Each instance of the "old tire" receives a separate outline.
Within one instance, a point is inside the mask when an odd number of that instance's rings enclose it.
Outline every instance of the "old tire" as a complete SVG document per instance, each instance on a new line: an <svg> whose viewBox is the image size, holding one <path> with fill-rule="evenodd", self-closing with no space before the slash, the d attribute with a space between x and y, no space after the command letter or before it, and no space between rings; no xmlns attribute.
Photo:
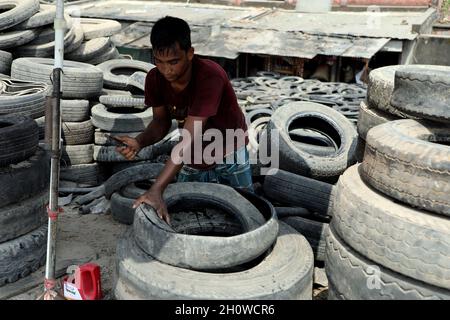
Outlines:
<svg viewBox="0 0 450 320"><path fill-rule="evenodd" d="M357 140L357 133L352 123L338 112L330 108L320 104L307 102L294 102L277 109L273 115L267 127L267 131L271 137L271 130L276 129L279 133L280 169L305 176L321 180L333 181L349 166L356 162L355 156ZM325 156L317 156L296 147L289 135L289 130L291 126L297 126L319 130L334 140L339 147L337 151L331 155Z"/></svg>
<svg viewBox="0 0 450 320"><path fill-rule="evenodd" d="M28 19L38 12L40 7L39 0L4 0L0 5L0 31L8 29Z"/></svg>
<svg viewBox="0 0 450 320"><path fill-rule="evenodd" d="M391 102L392 106L407 114L418 117L446 123L450 124L450 67L444 66L430 66L425 69L422 67L417 68L410 66L406 69L397 71L395 77L395 88Z"/></svg>
<svg viewBox="0 0 450 320"><path fill-rule="evenodd" d="M191 300L204 299L229 299L262 300L275 299L312 300L313 253L305 238L285 224L280 223L280 229L277 240L273 248L266 258L256 266L242 272L232 273L208 273L179 268L164 264L145 254L134 242L133 235L128 233L120 240L117 249L117 271L118 275L114 290L115 298L120 299L187 299ZM129 287L134 294L129 294Z"/></svg>
<svg viewBox="0 0 450 320"><path fill-rule="evenodd" d="M450 192L450 147L446 145L440 145L439 142L448 143L450 139L450 131L442 125L430 122L410 120L399 120L376 127L370 131L367 138L364 160L361 169L362 178L378 190L404 203L439 214L450 216L450 200L448 196Z"/></svg>
<svg viewBox="0 0 450 320"><path fill-rule="evenodd" d="M43 190L47 189L49 183L50 167L49 155L43 149L38 148L35 154L29 158L21 162L0 168L0 208L13 203L19 203Z"/></svg>
<svg viewBox="0 0 450 320"><path fill-rule="evenodd" d="M33 195L19 203L13 204L9 204L8 206L0 208L0 225L2 225L0 232L0 244L19 237L38 228L47 220L46 205L48 202L48 191L41 191L37 194Z"/></svg>
<svg viewBox="0 0 450 320"><path fill-rule="evenodd" d="M84 99L98 96L102 89L103 85L103 73L96 67L88 64L72 61L64 61L64 73L61 78L62 94L62 98L73 98ZM53 59L43 58L20 58L13 61L11 71L11 77L23 80L29 80L47 83L51 86L51 76L54 62Z"/></svg>
<svg viewBox="0 0 450 320"><path fill-rule="evenodd" d="M0 51L0 74L4 74L9 75L12 62L12 54L8 52L4 51Z"/></svg>
<svg viewBox="0 0 450 320"><path fill-rule="evenodd" d="M332 211L334 199L334 186L330 184L305 177L281 170L278 170L275 174L266 176L263 186L265 195L267 198L285 205L305 208L313 212L316 212L324 216L332 216Z"/></svg>
<svg viewBox="0 0 450 320"><path fill-rule="evenodd" d="M395 73L401 70L405 70L411 67L410 65L393 65L375 69L370 72L367 93L367 97L368 107L377 109L383 111L401 118L407 118L407 115L391 105L391 101L394 90L395 82ZM429 67L425 65L414 65L414 68L426 69Z"/></svg>
<svg viewBox="0 0 450 320"><path fill-rule="evenodd" d="M60 107L61 105L61 116L63 122L82 122L88 120L90 113L90 109L89 100L61 100Z"/></svg>
<svg viewBox="0 0 450 320"><path fill-rule="evenodd" d="M335 197L333 217L331 221L331 226L342 240L362 255L378 264L403 275L446 290L450 289L450 221L446 218L410 208L397 203L371 188L363 182L358 171L360 164L348 169L339 180Z"/></svg>
<svg viewBox="0 0 450 320"><path fill-rule="evenodd" d="M97 104L91 109L92 115L92 121L95 127L99 128L106 131L129 132L143 131L151 121L153 115L151 107L145 110L139 110L139 112L131 113L118 113L121 109L114 108L108 109L102 104Z"/></svg>
<svg viewBox="0 0 450 320"><path fill-rule="evenodd" d="M128 85L128 81L130 76L137 71L141 71L147 73L156 66L149 63L137 60L113 59L114 60L107 61L96 66L104 72L104 81L105 87L108 87L112 89L125 90Z"/></svg>
<svg viewBox="0 0 450 320"><path fill-rule="evenodd" d="M372 128L376 126L387 122L392 121L399 119L398 117L392 115L377 109L368 107L366 102L362 100L360 108L358 119L357 130L360 137L365 141L368 131Z"/></svg>
<svg viewBox="0 0 450 320"><path fill-rule="evenodd" d="M0 255L2 258L0 261L0 286L17 281L18 279L26 276L37 269L45 263L46 253L47 225L43 225L37 229L13 240L6 242L0 244Z"/></svg>
<svg viewBox="0 0 450 320"><path fill-rule="evenodd" d="M80 145L93 143L94 139L94 128L92 124L91 120L87 120L83 122L62 122L61 126L62 132L62 139L66 145Z"/></svg>
<svg viewBox="0 0 450 320"><path fill-rule="evenodd" d="M15 115L4 115L0 117L0 166L6 166L10 164L17 163L27 159L35 153L38 147L38 127L36 123L33 119L27 117Z"/></svg>
<svg viewBox="0 0 450 320"><path fill-rule="evenodd" d="M185 235L177 233L158 218L154 210L143 205L137 209L133 226L136 242L142 250L158 260L171 265L184 268L202 270L209 270L233 267L252 260L268 249L274 242L278 233L278 223L273 206L271 216L266 223L261 213L247 200L231 188L217 184L183 183L177 183L169 186L164 194L164 198L169 210L173 207L177 207L184 211L190 211L202 206L211 205L228 212L240 221L246 233L230 237L216 237ZM180 250L186 254L179 255Z"/></svg>
<svg viewBox="0 0 450 320"><path fill-rule="evenodd" d="M327 235L326 258L326 272L329 283L330 293L328 299L333 300L424 300L439 299L450 300L450 291L426 284L395 272L376 263L363 256L347 245L337 234L332 228Z"/></svg>
<svg viewBox="0 0 450 320"><path fill-rule="evenodd" d="M62 166L77 165L84 164L88 164L93 162L93 156L94 144L86 144L84 145L67 145L63 146L62 151L61 162Z"/></svg>
<svg viewBox="0 0 450 320"><path fill-rule="evenodd" d="M305 237L311 246L313 251L314 255L316 261L325 261L326 235L328 231L329 225L326 223L321 222L302 217L293 217L280 218L281 221L287 224L296 230Z"/></svg>

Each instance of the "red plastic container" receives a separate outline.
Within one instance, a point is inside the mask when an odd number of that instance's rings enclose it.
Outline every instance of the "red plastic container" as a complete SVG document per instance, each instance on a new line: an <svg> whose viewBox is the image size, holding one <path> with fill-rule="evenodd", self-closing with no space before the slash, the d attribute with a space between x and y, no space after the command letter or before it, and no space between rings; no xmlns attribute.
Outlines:
<svg viewBox="0 0 450 320"><path fill-rule="evenodd" d="M77 267L74 274L70 276L66 276L64 279L65 284L64 285L65 297L69 299L78 300L98 300L102 299L100 268L99 266L93 263L87 263Z"/></svg>

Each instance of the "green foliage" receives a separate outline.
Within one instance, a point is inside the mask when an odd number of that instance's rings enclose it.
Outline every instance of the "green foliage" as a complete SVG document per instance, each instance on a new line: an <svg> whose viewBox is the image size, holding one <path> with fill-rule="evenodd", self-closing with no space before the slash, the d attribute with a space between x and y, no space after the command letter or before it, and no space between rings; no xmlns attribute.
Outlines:
<svg viewBox="0 0 450 320"><path fill-rule="evenodd" d="M442 12L445 13L449 13L450 5L450 0L444 0L442 4Z"/></svg>

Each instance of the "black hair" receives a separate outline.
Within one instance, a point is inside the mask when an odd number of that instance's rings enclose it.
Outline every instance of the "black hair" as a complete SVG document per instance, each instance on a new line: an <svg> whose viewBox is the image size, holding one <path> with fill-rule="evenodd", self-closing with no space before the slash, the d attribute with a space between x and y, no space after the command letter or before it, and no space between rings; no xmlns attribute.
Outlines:
<svg viewBox="0 0 450 320"><path fill-rule="evenodd" d="M187 52L191 47L190 28L186 21L175 17L167 16L158 20L154 25L151 32L150 39L151 44L154 52L157 51L162 53L173 48L178 43L181 49Z"/></svg>

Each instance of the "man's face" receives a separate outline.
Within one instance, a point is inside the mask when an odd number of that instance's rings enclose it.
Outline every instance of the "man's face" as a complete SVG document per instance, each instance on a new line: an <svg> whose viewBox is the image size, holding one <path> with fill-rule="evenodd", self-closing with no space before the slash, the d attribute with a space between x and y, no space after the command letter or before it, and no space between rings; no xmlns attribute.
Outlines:
<svg viewBox="0 0 450 320"><path fill-rule="evenodd" d="M181 78L185 74L189 67L193 57L193 48L190 48L187 52L181 49L177 42L176 45L169 49L165 50L158 50L154 51L155 64L160 73L164 76L166 80L170 82L174 82Z"/></svg>

